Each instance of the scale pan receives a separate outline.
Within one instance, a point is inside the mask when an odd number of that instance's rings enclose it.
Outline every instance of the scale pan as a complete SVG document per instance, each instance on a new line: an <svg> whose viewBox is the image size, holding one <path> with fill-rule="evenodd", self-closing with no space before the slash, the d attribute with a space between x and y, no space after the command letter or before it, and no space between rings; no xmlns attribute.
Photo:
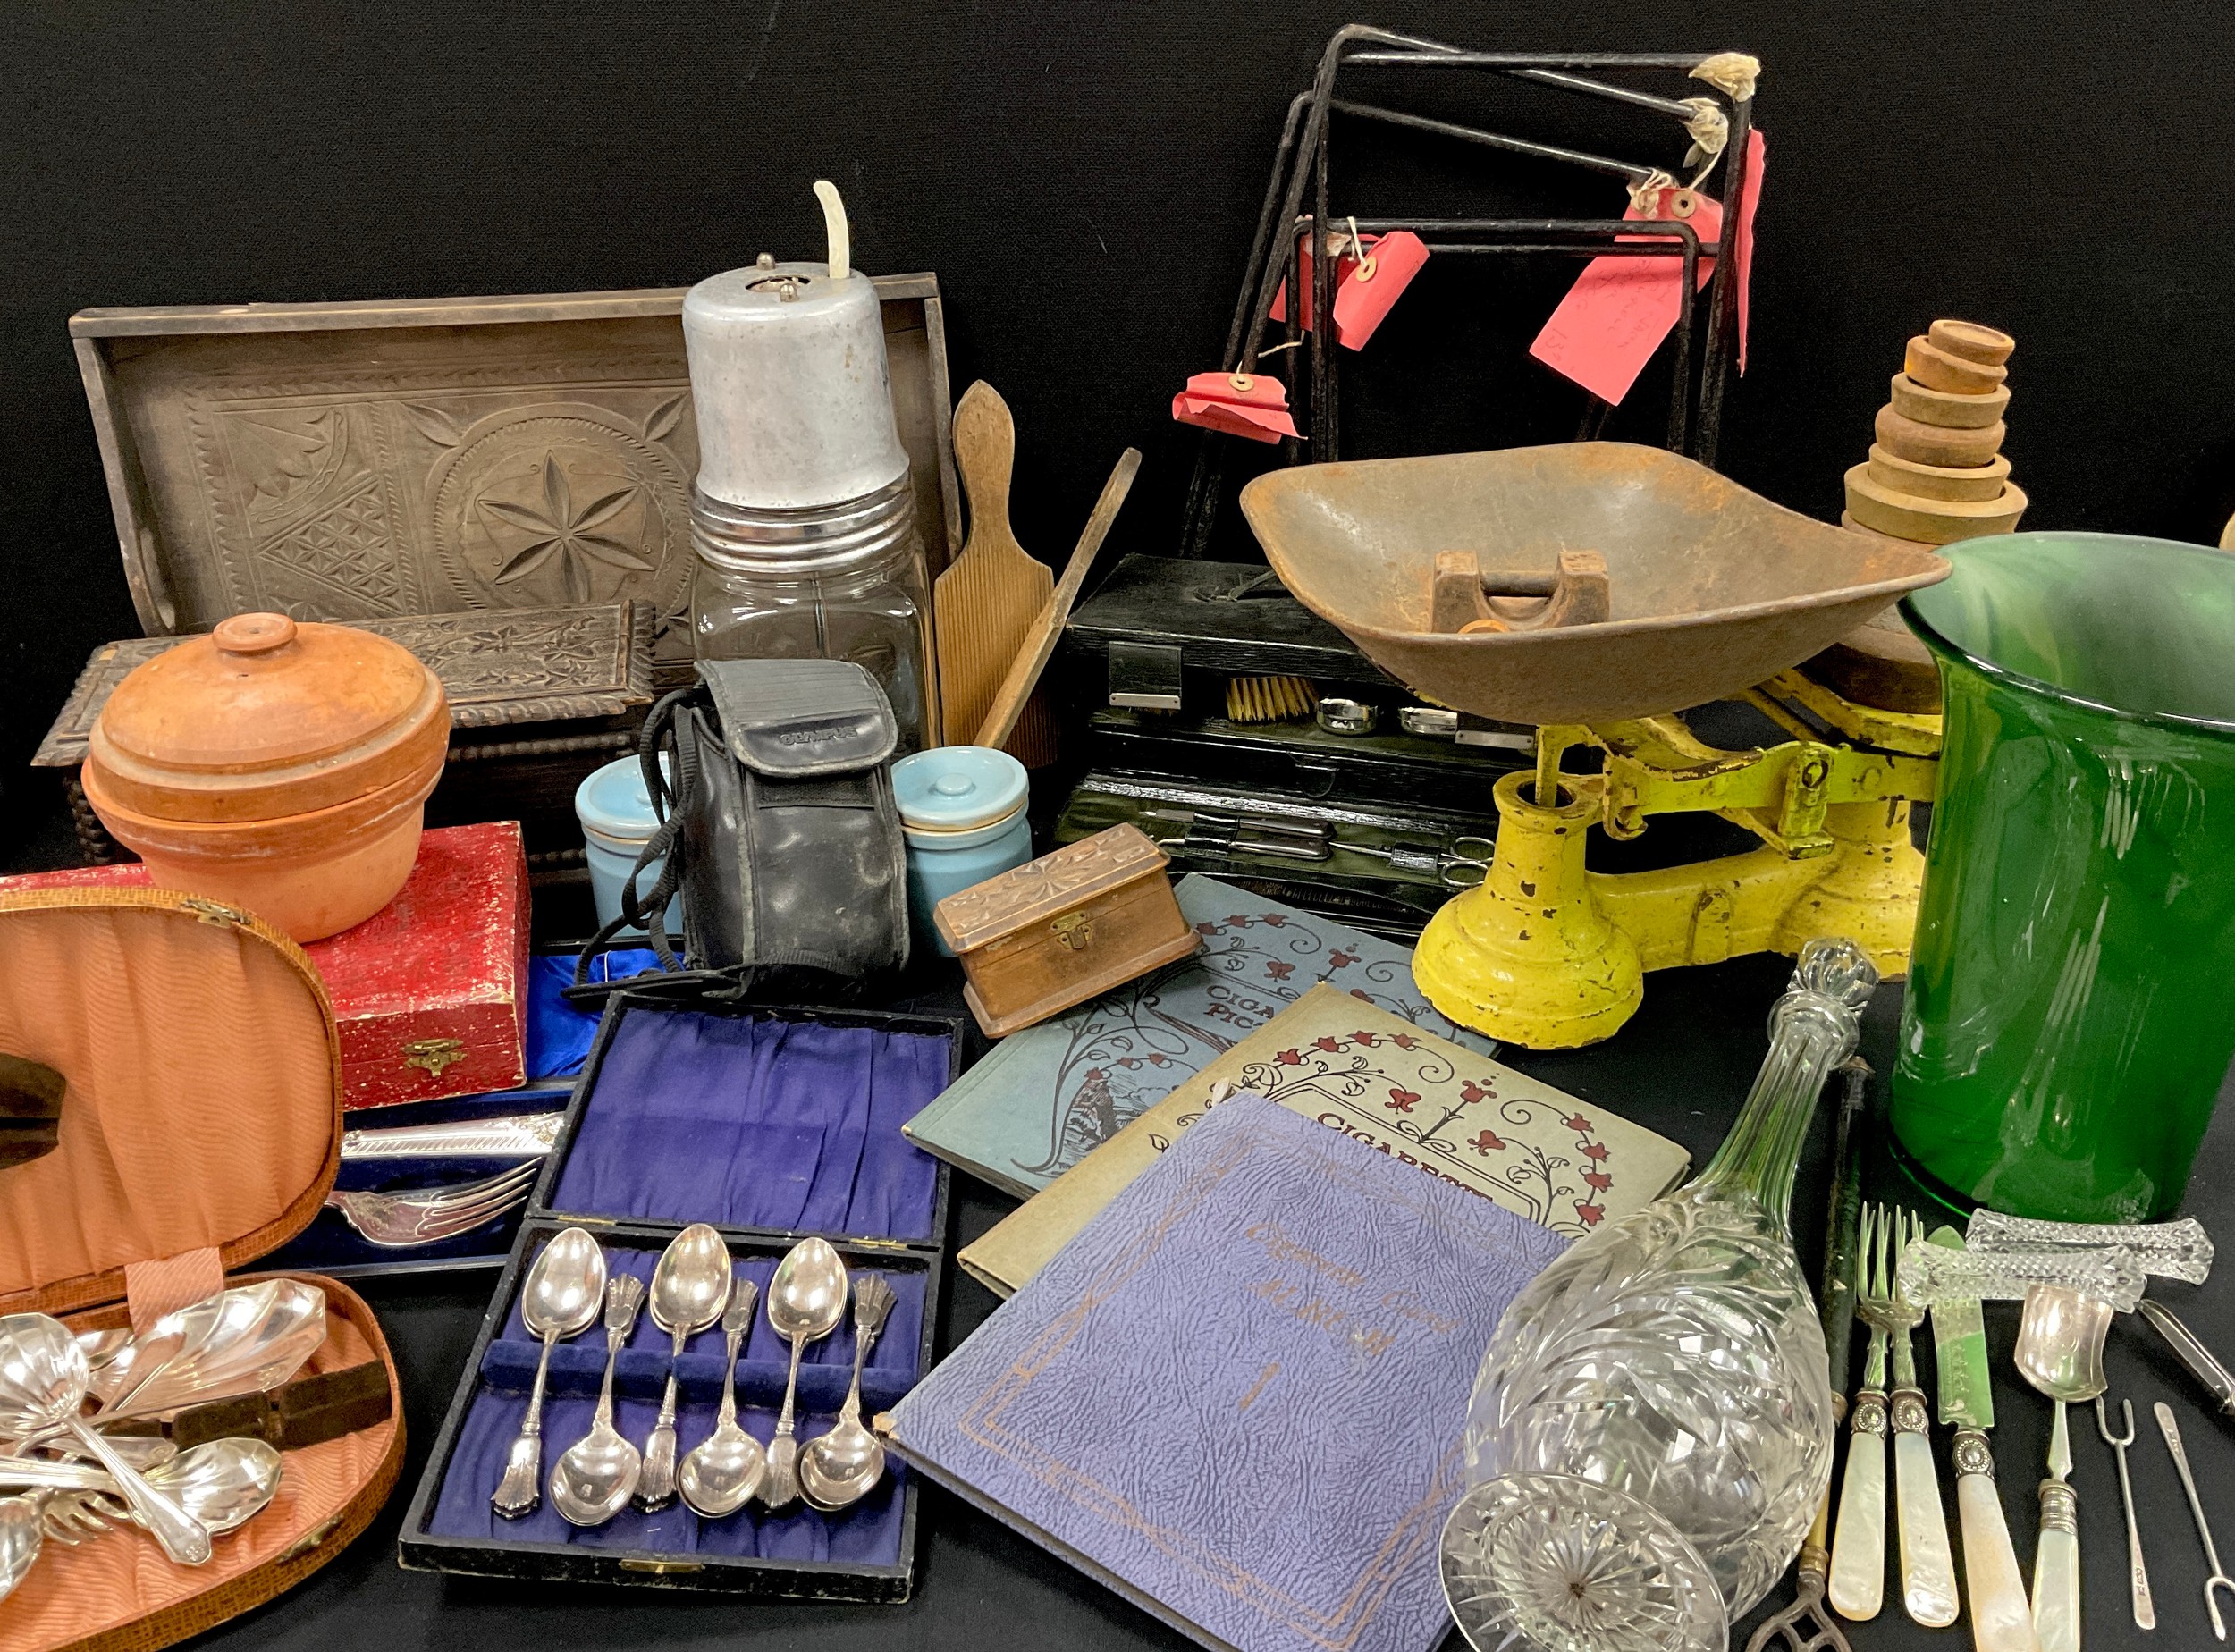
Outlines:
<svg viewBox="0 0 2235 1652"><path fill-rule="evenodd" d="M1590 723L1677 711L1734 695L1817 654L1905 594L1946 577L1950 565L1930 547L1851 532L1788 510L1695 462L1656 448L1614 442L1578 442L1482 452L1301 466L1268 472L1242 489L1241 506L1277 574L1301 603L1343 630L1376 665L1418 695L1441 705L1514 723ZM1472 555L1486 589L1537 590L1539 597L1492 597L1483 605L1505 615L1468 634L1435 627L1438 559L1448 552ZM1564 595L1541 600L1566 552L1603 558L1605 612L1588 602L1565 604L1571 623L1546 623L1530 610L1564 606Z"/></svg>

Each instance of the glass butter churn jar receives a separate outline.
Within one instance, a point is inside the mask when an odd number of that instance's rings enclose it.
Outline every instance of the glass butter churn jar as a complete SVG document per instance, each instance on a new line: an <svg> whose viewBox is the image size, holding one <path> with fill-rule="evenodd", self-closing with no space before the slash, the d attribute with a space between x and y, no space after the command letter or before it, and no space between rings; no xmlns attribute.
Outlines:
<svg viewBox="0 0 2235 1652"><path fill-rule="evenodd" d="M776 263L771 257L701 282L686 295L683 320L702 457L691 511L697 564L692 616L698 659L821 657L850 661L871 671L890 700L906 752L931 745L927 570L908 464L894 420L880 304L871 279L848 269L845 223L833 190L820 185L832 232L827 263Z"/></svg>

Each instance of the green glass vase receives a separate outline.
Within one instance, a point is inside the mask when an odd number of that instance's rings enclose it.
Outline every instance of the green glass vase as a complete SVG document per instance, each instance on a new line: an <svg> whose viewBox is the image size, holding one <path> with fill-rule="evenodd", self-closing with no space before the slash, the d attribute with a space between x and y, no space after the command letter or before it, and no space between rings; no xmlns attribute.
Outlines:
<svg viewBox="0 0 2235 1652"><path fill-rule="evenodd" d="M2019 1216L2089 1221L2151 1221L2176 1210L2235 1050L2235 555L2172 542L2087 534L2024 533L1950 545L1952 577L1903 602L1909 623L1938 659L1946 712L1944 750L1891 1104L1893 1133L1912 1165L1953 1194Z"/></svg>

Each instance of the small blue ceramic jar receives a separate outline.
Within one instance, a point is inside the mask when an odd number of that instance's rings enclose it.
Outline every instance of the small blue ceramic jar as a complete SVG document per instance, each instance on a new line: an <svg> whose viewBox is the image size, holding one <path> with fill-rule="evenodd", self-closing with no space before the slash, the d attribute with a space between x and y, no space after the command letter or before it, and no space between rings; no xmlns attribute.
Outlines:
<svg viewBox="0 0 2235 1652"><path fill-rule="evenodd" d="M893 785L907 846L907 881L911 916L918 943L932 946L941 957L954 954L937 936L932 912L939 901L1032 859L1031 832L1025 812L1028 781L1023 764L1002 750L955 745L907 756L893 766Z"/></svg>
<svg viewBox="0 0 2235 1652"><path fill-rule="evenodd" d="M575 808L584 832L595 907L601 928L620 915L622 892L641 852L657 828L638 757L631 756L606 763L584 779L575 795ZM668 905L663 923L670 936L680 937L682 917L679 893ZM662 862L648 866L637 887L647 895L658 877ZM621 934L644 934L643 929L631 926Z"/></svg>

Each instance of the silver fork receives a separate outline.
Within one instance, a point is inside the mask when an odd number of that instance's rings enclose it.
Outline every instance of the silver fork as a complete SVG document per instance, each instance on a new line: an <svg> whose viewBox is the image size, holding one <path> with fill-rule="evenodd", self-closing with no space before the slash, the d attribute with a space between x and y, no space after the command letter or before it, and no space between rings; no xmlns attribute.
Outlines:
<svg viewBox="0 0 2235 1652"><path fill-rule="evenodd" d="M2094 1402L2099 1436L2114 1449L2128 1538L2132 1614L2135 1625L2145 1630L2155 1629L2154 1600L2138 1530L2126 1453L2135 1441L2136 1434L2130 1399L2121 1400L2123 1434L2113 1435L2108 1423L2104 1396L2098 1395Z"/></svg>
<svg viewBox="0 0 2235 1652"><path fill-rule="evenodd" d="M1828 1597L1835 1611L1851 1622L1875 1618L1883 1603L1885 1546L1885 1437L1888 1431L1888 1407L1885 1386L1892 1327L1881 1310L1886 1303L1873 1292L1879 1282L1872 1270L1880 1219L1877 1207L1865 1205L1853 1261L1856 1315L1870 1328L1864 1378L1850 1406L1851 1439L1839 1500L1828 1582Z"/></svg>
<svg viewBox="0 0 2235 1652"><path fill-rule="evenodd" d="M1926 1319L1925 1310L1908 1299L1893 1260L1922 1234L1922 1220L1910 1211L1881 1206L1877 1234L1878 1251L1876 1260L1877 1305L1891 1331L1893 1376L1888 1407L1894 1462L1895 1496L1905 1608L1911 1619L1929 1628L1953 1624L1960 1614L1960 1599L1946 1516L1929 1442L1930 1411L1916 1370L1911 1334Z"/></svg>
<svg viewBox="0 0 2235 1652"><path fill-rule="evenodd" d="M131 1523L131 1513L125 1505L100 1492L80 1491L43 1493L39 1500L44 1537L66 1547L74 1547L85 1538L105 1534Z"/></svg>
<svg viewBox="0 0 2235 1652"><path fill-rule="evenodd" d="M2229 1578L2222 1565L2172 1410L2163 1401L2154 1403L2154 1414L2183 1486L2212 1572L2204 1584L2204 1597L2215 1635L2222 1643L2228 1639L2226 1625L2214 1590L2225 1587L2235 1599L2235 1580Z"/></svg>
<svg viewBox="0 0 2235 1652"><path fill-rule="evenodd" d="M351 1227L373 1244L395 1249L434 1243L460 1235L487 1224L526 1201L541 1166L532 1161L477 1182L393 1193L330 1191L325 1203L339 1210Z"/></svg>

